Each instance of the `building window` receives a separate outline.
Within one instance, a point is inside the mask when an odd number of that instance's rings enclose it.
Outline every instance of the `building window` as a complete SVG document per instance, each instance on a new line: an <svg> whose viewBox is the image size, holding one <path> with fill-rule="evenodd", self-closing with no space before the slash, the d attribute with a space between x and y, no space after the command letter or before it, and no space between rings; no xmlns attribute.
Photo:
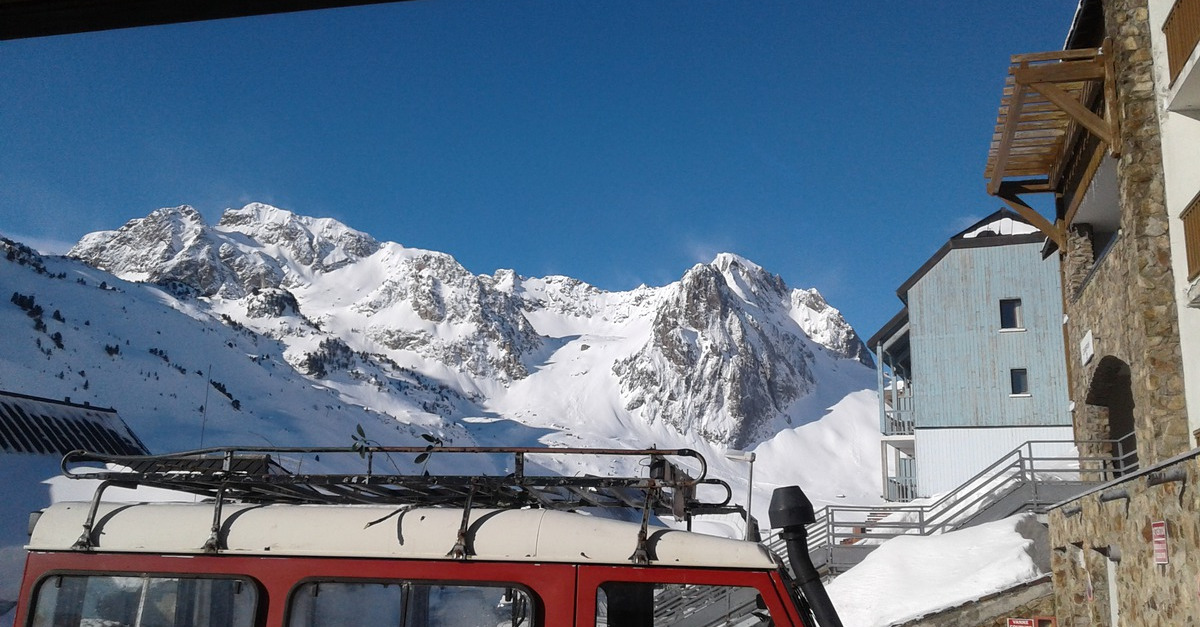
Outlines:
<svg viewBox="0 0 1200 627"><path fill-rule="evenodd" d="M1023 329L1022 303L1021 299L1002 299L1000 302L1000 320L1002 329Z"/></svg>
<svg viewBox="0 0 1200 627"><path fill-rule="evenodd" d="M1010 369L1011 391L1011 395L1029 395L1028 379L1027 370L1023 368Z"/></svg>

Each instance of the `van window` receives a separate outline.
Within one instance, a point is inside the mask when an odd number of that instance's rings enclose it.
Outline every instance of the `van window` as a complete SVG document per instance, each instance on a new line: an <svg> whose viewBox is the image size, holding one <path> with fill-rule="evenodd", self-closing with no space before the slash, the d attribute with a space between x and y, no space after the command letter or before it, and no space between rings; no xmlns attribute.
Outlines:
<svg viewBox="0 0 1200 627"><path fill-rule="evenodd" d="M357 627L513 627L528 627L532 625L532 597L525 590L503 585L447 585L406 582L326 582L301 583L292 595L289 611L288 627L321 627L331 625L353 625Z"/></svg>
<svg viewBox="0 0 1200 627"><path fill-rule="evenodd" d="M154 576L60 575L46 578L37 587L32 627L248 627L253 625L257 601L257 588L248 581L233 579L182 578Z"/></svg>
<svg viewBox="0 0 1200 627"><path fill-rule="evenodd" d="M745 627L768 626L773 624L761 597L755 588L734 586L624 582L608 582L601 585L597 595L596 626L629 627L713 627L732 626Z"/></svg>

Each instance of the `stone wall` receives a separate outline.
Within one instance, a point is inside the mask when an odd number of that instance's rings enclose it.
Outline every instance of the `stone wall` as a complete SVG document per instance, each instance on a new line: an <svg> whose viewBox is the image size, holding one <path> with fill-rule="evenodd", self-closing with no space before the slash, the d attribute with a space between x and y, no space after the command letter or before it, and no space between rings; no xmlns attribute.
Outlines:
<svg viewBox="0 0 1200 627"><path fill-rule="evenodd" d="M1112 43L1121 130L1116 174L1120 215L1120 234L1093 266L1088 229L1072 229L1061 263L1066 286L1067 331L1075 430L1079 439L1108 439L1119 420L1131 420L1141 467L1147 469L1053 510L1050 517L1053 578L1058 627L1200 625L1200 499L1198 450L1187 453L1189 438L1164 189L1162 153L1155 98L1146 0L1103 0L1106 34ZM1169 564L1154 564L1150 524L1165 521L1169 534ZM1091 331L1095 357L1082 364L1080 342ZM1113 452L1105 445L1081 445L1081 456L1106 456ZM1163 475L1180 474L1163 483Z"/></svg>
<svg viewBox="0 0 1200 627"><path fill-rule="evenodd" d="M1200 483L1200 449L1185 455L1181 460L1161 466L1075 500L1050 512L1052 563L1058 627L1106 626L1111 627L1179 627L1200 624ZM1155 564L1151 528L1156 520L1167 523L1168 564ZM1120 617L1114 624L1109 591L1115 592Z"/></svg>
<svg viewBox="0 0 1200 627"><path fill-rule="evenodd" d="M1121 211L1120 234L1093 267L1081 233L1073 232L1062 257L1063 275L1076 293L1068 293L1066 305L1071 397L1075 404L1076 437L1109 439L1106 412L1089 411L1086 404L1097 366L1105 356L1115 357L1130 368L1138 454L1142 465L1152 464L1187 450L1190 445L1185 409L1181 356L1170 257L1159 128L1156 113L1146 0L1105 0L1106 30L1113 43L1121 132L1117 177ZM1080 342L1090 330L1094 338L1095 356L1086 364L1081 363Z"/></svg>
<svg viewBox="0 0 1200 627"><path fill-rule="evenodd" d="M1033 618L1054 616L1054 605L1055 597L1050 577L1045 577L1023 585L950 609L904 623L899 627L1006 627L1008 618Z"/></svg>

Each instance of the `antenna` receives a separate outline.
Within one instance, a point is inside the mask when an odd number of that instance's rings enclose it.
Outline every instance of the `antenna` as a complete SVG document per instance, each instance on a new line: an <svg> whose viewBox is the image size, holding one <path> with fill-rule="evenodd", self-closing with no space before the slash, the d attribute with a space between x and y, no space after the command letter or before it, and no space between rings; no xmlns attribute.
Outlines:
<svg viewBox="0 0 1200 627"><path fill-rule="evenodd" d="M207 369L204 401L202 407L202 422L199 443L199 448L204 449L207 415L207 409L209 398L209 394L212 387L211 372L212 366L210 362Z"/></svg>

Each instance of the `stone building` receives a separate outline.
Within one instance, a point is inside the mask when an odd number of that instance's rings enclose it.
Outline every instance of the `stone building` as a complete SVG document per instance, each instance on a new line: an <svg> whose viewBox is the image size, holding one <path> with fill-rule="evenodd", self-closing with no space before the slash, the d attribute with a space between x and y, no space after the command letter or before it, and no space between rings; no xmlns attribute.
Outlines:
<svg viewBox="0 0 1200 627"><path fill-rule="evenodd" d="M1045 255L1057 255L1062 277L1066 363L1073 424L1082 464L1109 481L1089 493L1053 508L1049 516L1058 625L1200 625L1200 499L1196 487L1200 468L1200 292L1200 76L1200 0L1082 0L1071 26L1064 51L1014 55L988 161L988 189L1046 234ZM1033 194L1053 199L1055 217L1049 220L1031 207ZM1118 462L1100 465L1091 459L1117 455Z"/></svg>

